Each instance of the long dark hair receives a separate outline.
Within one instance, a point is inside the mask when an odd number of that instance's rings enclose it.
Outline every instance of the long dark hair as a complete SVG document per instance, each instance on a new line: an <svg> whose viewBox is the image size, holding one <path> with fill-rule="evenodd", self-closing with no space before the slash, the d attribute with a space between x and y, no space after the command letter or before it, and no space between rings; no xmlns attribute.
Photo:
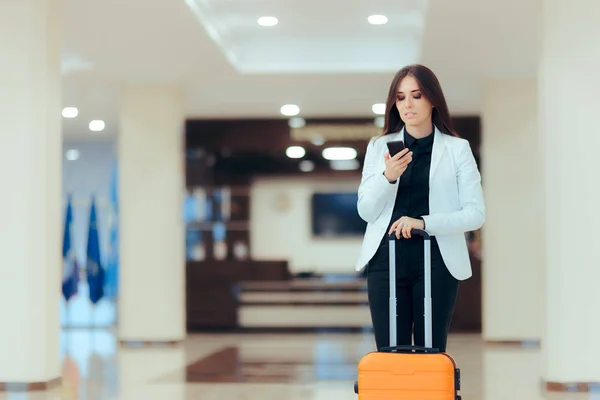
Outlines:
<svg viewBox="0 0 600 400"><path fill-rule="evenodd" d="M422 95L430 101L434 107L432 111L432 123L443 133L453 136L458 136L453 127L445 98L439 81L433 72L428 68L419 64L407 66L398 71L394 77L390 86L386 106L385 122L382 135L385 135L398 132L405 126L399 114L396 104L398 88L401 81L407 76L413 76L417 81L421 91Z"/></svg>

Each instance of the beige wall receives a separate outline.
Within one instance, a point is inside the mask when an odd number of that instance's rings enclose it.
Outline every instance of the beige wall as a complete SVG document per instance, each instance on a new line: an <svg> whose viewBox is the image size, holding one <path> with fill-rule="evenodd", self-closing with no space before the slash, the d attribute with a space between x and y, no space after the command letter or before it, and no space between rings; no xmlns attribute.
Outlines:
<svg viewBox="0 0 600 400"><path fill-rule="evenodd" d="M486 85L482 117L482 172L487 210L487 220L482 232L483 246L483 335L485 340L523 340L540 338L542 315L541 301L543 278L543 236L539 234L543 219L543 191L538 134L537 94L536 79L526 80L489 80Z"/></svg>
<svg viewBox="0 0 600 400"><path fill-rule="evenodd" d="M311 195L315 192L357 192L360 178L343 180L339 179L291 178L271 179L263 178L255 180L251 188L250 233L251 255L254 259L268 260L289 259L291 272L311 271L322 273L355 273L354 268L363 236L352 238L312 238L311 227Z"/></svg>

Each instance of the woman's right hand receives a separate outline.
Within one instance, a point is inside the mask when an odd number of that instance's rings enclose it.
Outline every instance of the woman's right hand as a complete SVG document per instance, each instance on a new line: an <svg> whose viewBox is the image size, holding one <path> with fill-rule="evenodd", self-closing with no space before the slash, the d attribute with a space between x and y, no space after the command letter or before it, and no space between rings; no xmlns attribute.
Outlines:
<svg viewBox="0 0 600 400"><path fill-rule="evenodd" d="M407 168L408 164L412 161L412 157L413 153L409 151L407 147L391 158L388 151L384 154L385 162L386 167L384 173L389 182L394 182L401 177L401 176Z"/></svg>

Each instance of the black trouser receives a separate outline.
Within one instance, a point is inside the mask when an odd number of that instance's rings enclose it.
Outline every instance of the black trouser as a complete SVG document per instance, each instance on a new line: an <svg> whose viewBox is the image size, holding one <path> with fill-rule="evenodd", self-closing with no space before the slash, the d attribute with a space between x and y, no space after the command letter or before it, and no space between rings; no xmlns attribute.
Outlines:
<svg viewBox="0 0 600 400"><path fill-rule="evenodd" d="M396 269L397 313L397 345L413 345L412 337L414 328L414 345L424 346L424 249L422 236L396 240ZM447 335L454 309L458 286L458 282L450 273L445 266L436 241L432 236L431 244L432 296L432 341L433 347L446 352ZM386 235L373 259L369 262L367 274L368 296L377 349L389 345L389 253L388 236Z"/></svg>

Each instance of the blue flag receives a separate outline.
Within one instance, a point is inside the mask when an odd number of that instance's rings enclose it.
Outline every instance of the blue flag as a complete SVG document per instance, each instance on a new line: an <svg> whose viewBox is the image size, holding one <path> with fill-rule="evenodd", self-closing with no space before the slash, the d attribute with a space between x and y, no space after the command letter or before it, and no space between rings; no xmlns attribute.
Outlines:
<svg viewBox="0 0 600 400"><path fill-rule="evenodd" d="M105 271L101 264L100 246L97 225L97 216L95 202L94 198L92 197L91 201L87 248L87 261L86 266L87 278L89 289L89 296L92 303L95 304L104 297L104 289Z"/></svg>
<svg viewBox="0 0 600 400"><path fill-rule="evenodd" d="M69 196L67 202L64 231L63 236L63 247L62 251L63 267L62 292L65 299L68 302L70 298L76 295L78 291L79 277L79 266L76 259L75 250L72 241L72 232L73 214L71 200L71 196Z"/></svg>
<svg viewBox="0 0 600 400"><path fill-rule="evenodd" d="M116 217L113 211L112 218L110 223L108 251L107 252L107 263L104 293L105 297L113 299L117 298L118 288L118 234Z"/></svg>
<svg viewBox="0 0 600 400"><path fill-rule="evenodd" d="M119 255L118 242L118 171L116 162L115 162L112 173L110 185L109 201L110 205L109 210L109 239L107 253L106 279L105 280L104 295L106 298L115 299L118 293Z"/></svg>

